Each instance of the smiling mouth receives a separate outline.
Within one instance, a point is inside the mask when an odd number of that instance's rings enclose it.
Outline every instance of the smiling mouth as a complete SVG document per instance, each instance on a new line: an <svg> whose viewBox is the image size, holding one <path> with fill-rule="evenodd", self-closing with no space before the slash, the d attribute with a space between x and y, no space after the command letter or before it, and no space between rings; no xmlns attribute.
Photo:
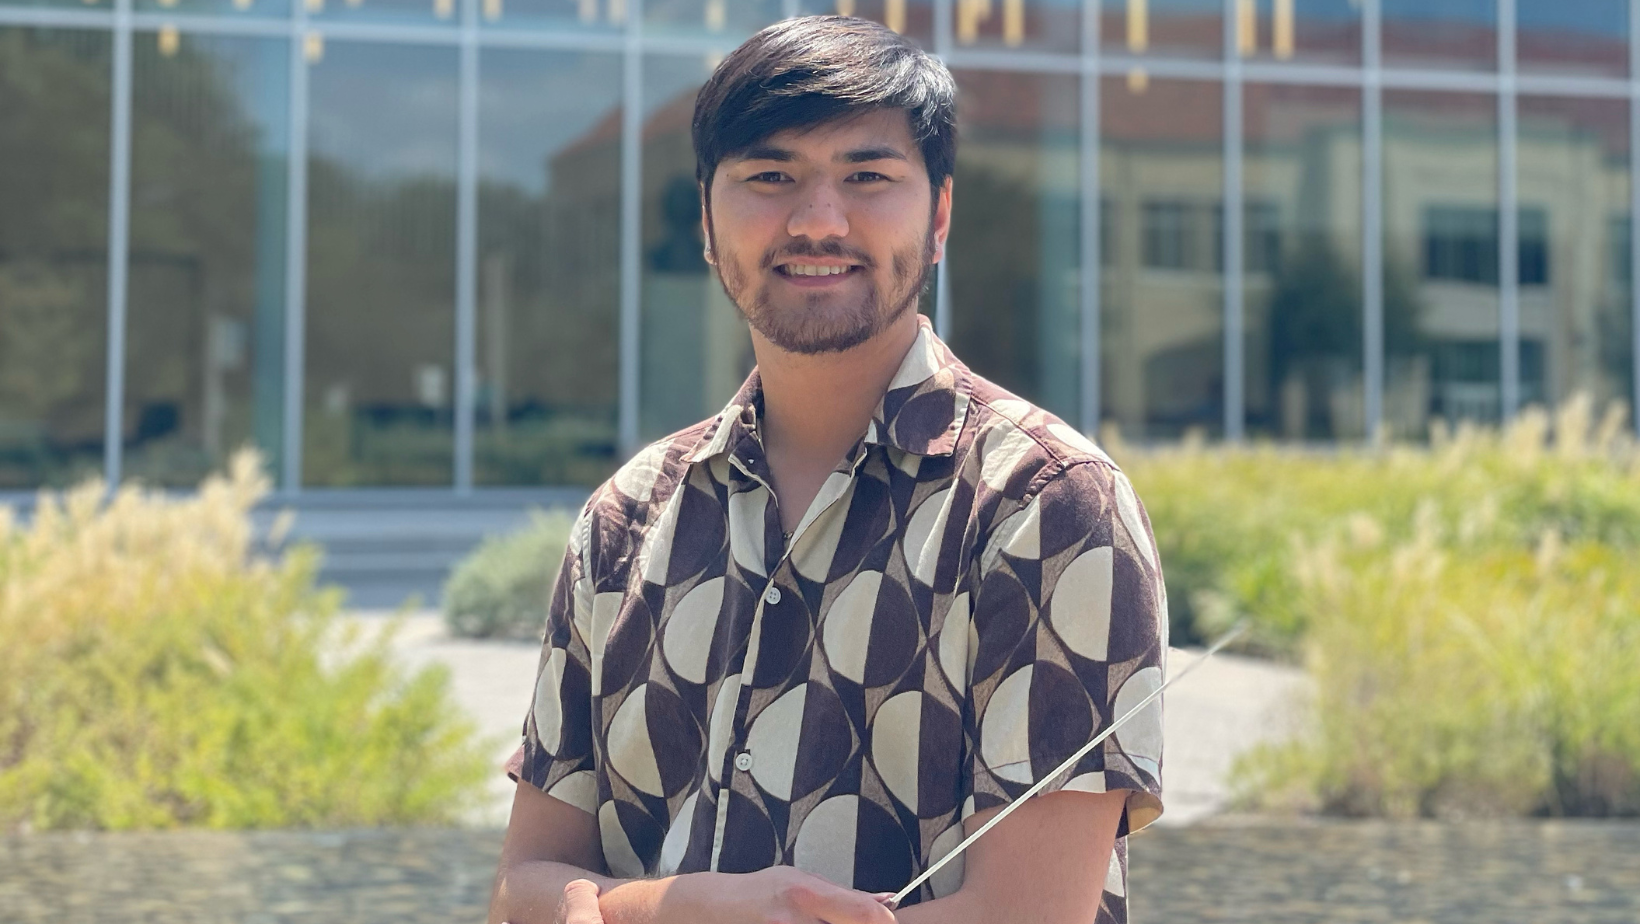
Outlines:
<svg viewBox="0 0 1640 924"><path fill-rule="evenodd" d="M859 264L839 265L829 265L789 263L779 265L774 268L778 274L791 278L819 278L844 275L851 273L862 268Z"/></svg>

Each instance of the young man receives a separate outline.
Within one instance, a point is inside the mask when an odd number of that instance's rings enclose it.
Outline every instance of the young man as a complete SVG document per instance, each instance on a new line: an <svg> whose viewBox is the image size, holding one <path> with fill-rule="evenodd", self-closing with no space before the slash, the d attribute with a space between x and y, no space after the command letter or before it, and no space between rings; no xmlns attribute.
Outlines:
<svg viewBox="0 0 1640 924"><path fill-rule="evenodd" d="M892 912L879 899L902 886L1161 683L1166 621L1162 579L1147 519L1125 476L1075 429L967 370L915 310L932 264L941 260L951 219L955 84L944 66L889 30L859 19L810 16L764 29L724 60L698 96L693 124L708 258L750 326L758 367L723 413L646 448L593 494L576 525L551 604L536 695L511 771L519 781L491 911L491 921L631 924L1125 922L1125 836L1160 815L1160 706L1149 708Z"/></svg>

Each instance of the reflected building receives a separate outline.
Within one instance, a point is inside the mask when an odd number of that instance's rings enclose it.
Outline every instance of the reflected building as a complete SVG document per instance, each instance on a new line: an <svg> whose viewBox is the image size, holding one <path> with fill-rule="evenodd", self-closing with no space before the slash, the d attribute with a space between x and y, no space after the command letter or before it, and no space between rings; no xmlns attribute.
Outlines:
<svg viewBox="0 0 1640 924"><path fill-rule="evenodd" d="M1601 401L1634 401L1633 82L1627 0L1520 0L1503 20L1491 0L676 0L129 0L137 19L119 17L120 0L0 0L0 492L28 492L100 472L185 488L243 444L262 448L286 497L482 497L486 489L585 490L640 444L714 413L752 364L744 325L703 260L689 123L694 94L718 59L754 29L781 16L841 10L884 21L945 58L960 85L960 143L950 260L921 306L975 369L1090 431L1113 424L1131 439L1250 438L1328 443L1425 436L1435 420L1496 420L1585 391Z"/></svg>

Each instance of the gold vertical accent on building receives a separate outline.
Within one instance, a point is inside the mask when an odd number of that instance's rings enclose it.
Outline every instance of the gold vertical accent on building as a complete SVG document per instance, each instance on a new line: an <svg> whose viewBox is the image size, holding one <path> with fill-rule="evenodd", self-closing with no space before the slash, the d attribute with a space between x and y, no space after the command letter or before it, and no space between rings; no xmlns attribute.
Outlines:
<svg viewBox="0 0 1640 924"><path fill-rule="evenodd" d="M1293 57L1295 50L1295 25L1294 0L1274 0L1273 36L1272 45L1275 57L1281 60L1288 60Z"/></svg>
<svg viewBox="0 0 1640 924"><path fill-rule="evenodd" d="M608 19L611 24L624 24L627 16L627 8L625 0L608 0L607 15ZM594 4L597 0L591 0Z"/></svg>
<svg viewBox="0 0 1640 924"><path fill-rule="evenodd" d="M488 21L498 21L502 18L504 11L503 0L483 0L482 5L482 11L484 18Z"/></svg>
<svg viewBox="0 0 1640 924"><path fill-rule="evenodd" d="M1245 58L1257 52L1257 13L1256 0L1237 0L1236 9L1236 29L1238 53Z"/></svg>
<svg viewBox="0 0 1640 924"><path fill-rule="evenodd" d="M305 0L306 7L309 13L319 13L323 11L324 7L324 0Z"/></svg>
<svg viewBox="0 0 1640 924"><path fill-rule="evenodd" d="M233 0L233 5L235 9L242 12L247 11L252 7L252 0Z"/></svg>
<svg viewBox="0 0 1640 924"><path fill-rule="evenodd" d="M1147 0L1127 0L1126 42L1129 52L1137 54L1147 52L1149 45L1149 21Z"/></svg>
<svg viewBox="0 0 1640 924"><path fill-rule="evenodd" d="M957 0L957 37L960 44L973 45L978 39L980 25L992 15L992 0Z"/></svg>
<svg viewBox="0 0 1640 924"><path fill-rule="evenodd" d="M1134 67L1127 72L1127 85L1130 92L1136 94L1142 94L1148 89L1149 83L1148 71L1144 68Z"/></svg>
<svg viewBox="0 0 1640 924"><path fill-rule="evenodd" d="M436 17L440 19L448 19L454 14L454 0L434 0L434 12Z"/></svg>
<svg viewBox="0 0 1640 924"><path fill-rule="evenodd" d="M844 16L851 16L855 15L855 4L854 0L837 0L836 5L836 14Z"/></svg>
<svg viewBox="0 0 1640 924"><path fill-rule="evenodd" d="M159 5L163 8L174 8L177 4L178 0L159 0Z"/></svg>
<svg viewBox="0 0 1640 924"><path fill-rule="evenodd" d="M1003 33L1004 43L1009 47L1017 47L1023 43L1025 35L1025 9L1024 0L1003 0Z"/></svg>
<svg viewBox="0 0 1640 924"><path fill-rule="evenodd" d="M706 0L704 11L704 24L707 30L714 33L723 31L726 23L726 0Z"/></svg>
<svg viewBox="0 0 1640 924"><path fill-rule="evenodd" d="M897 33L904 33L906 24L906 0L885 0L885 25Z"/></svg>
<svg viewBox="0 0 1640 924"><path fill-rule="evenodd" d="M173 57L179 49L180 43L180 36L175 26L165 25L159 31L157 39L158 50L161 55L168 58Z"/></svg>
<svg viewBox="0 0 1640 924"><path fill-rule="evenodd" d="M309 32L304 39L304 53L306 61L310 64L316 64L322 61L324 54L324 40L322 34L315 32Z"/></svg>

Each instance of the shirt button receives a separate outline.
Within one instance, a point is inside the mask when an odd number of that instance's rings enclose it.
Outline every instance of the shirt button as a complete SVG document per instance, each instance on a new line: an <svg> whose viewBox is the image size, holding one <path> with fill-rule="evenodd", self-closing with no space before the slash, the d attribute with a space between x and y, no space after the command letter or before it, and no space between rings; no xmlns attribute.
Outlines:
<svg viewBox="0 0 1640 924"><path fill-rule="evenodd" d="M734 764L737 770L745 772L750 770L753 764L753 757L749 751L743 751L736 756Z"/></svg>
<svg viewBox="0 0 1640 924"><path fill-rule="evenodd" d="M765 600L770 605L778 605L782 598L782 594L778 586L771 584L768 588L765 594Z"/></svg>

